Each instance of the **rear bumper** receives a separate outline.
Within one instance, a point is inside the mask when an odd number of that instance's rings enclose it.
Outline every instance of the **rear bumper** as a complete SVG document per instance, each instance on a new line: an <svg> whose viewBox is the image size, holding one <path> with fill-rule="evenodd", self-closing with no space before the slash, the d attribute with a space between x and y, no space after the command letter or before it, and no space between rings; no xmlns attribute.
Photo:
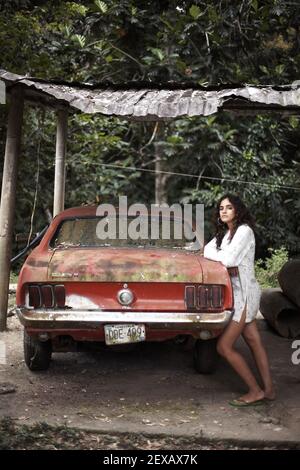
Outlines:
<svg viewBox="0 0 300 470"><path fill-rule="evenodd" d="M63 329L66 330L70 329L74 330L95 329L102 327L106 324L110 324L139 323L144 324L152 329L162 329L173 330L185 329L189 330L212 329L223 329L231 319L233 311L227 310L217 313L181 312L158 312L124 311L81 310L61 310L39 309L35 310L22 307L17 308L17 314L21 323L27 328L43 330Z"/></svg>

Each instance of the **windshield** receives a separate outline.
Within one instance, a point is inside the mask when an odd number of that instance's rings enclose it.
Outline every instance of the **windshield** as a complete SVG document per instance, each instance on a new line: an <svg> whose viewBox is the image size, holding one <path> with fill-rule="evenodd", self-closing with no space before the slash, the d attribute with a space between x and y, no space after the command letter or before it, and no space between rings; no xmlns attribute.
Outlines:
<svg viewBox="0 0 300 470"><path fill-rule="evenodd" d="M117 216L113 217L87 217L67 219L60 224L53 238L50 243L50 247L57 248L82 247L118 247L155 248L164 248L181 249L194 251L200 249L200 244L188 223L181 220L145 216L129 217Z"/></svg>

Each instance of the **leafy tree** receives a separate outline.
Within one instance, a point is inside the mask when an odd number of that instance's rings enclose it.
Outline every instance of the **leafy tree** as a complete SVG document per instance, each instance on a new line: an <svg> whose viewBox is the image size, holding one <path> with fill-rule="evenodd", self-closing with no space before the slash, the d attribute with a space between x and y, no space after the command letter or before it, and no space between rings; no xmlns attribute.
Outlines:
<svg viewBox="0 0 300 470"><path fill-rule="evenodd" d="M182 81L204 85L222 83L287 84L297 80L300 62L299 47L299 2L278 0L208 1L109 0L55 1L10 0L0 2L0 29L1 67L16 73L63 80L90 82L120 82L138 80L148 82ZM167 122L162 134L155 131L155 123L128 122L106 117L74 114L69 123L66 202L68 206L116 198L120 194L127 194L130 201L154 201L155 178L153 173L140 170L155 170L155 151L160 148L161 169L176 173L192 174L196 177L169 175L165 181L169 201L200 201L206 204L208 221L216 198L225 191L234 190L247 200L256 216L264 255L268 246L286 246L292 254L299 252L299 229L297 223L300 204L299 191L277 185L299 186L299 123L296 117L285 119L265 116L243 117L221 113L207 118L190 118ZM46 223L45 208L51 210L53 189L55 142L55 117L53 112L36 112L36 108L25 106L23 146L17 197L17 231L30 231L33 207L36 206L33 221L34 231L39 229ZM0 148L3 156L8 107L0 107ZM211 233L211 226L207 223L207 233ZM114 165L129 168L124 170Z"/></svg>

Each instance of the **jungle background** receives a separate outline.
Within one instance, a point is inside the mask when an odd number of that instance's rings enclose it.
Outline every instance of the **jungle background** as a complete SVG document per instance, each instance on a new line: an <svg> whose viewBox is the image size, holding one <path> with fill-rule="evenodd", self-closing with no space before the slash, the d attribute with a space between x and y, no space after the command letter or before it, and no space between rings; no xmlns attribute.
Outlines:
<svg viewBox="0 0 300 470"><path fill-rule="evenodd" d="M9 0L0 2L0 35L1 67L11 72L37 77L90 83L140 81L159 83L171 81L208 85L227 84L290 84L299 80L300 50L300 2L283 0L203 1L112 0L54 1ZM135 202L151 203L158 202L205 203L206 238L212 234L211 215L216 199L228 191L240 194L256 217L259 258L268 260L275 250L281 260L300 255L300 160L299 117L270 114L245 116L221 112L213 116L177 119L158 126L153 122L133 122L97 115L71 114L69 119L66 184L66 208L87 203L115 202L119 195L127 195L129 204ZM54 172L56 120L55 112L27 105L24 112L23 139L18 178L15 234L37 232L47 224L47 214L52 211ZM0 168L2 172L6 133L8 105L1 105L0 110ZM24 247L24 241L14 244L14 254ZM171 176L158 171L175 172Z"/></svg>

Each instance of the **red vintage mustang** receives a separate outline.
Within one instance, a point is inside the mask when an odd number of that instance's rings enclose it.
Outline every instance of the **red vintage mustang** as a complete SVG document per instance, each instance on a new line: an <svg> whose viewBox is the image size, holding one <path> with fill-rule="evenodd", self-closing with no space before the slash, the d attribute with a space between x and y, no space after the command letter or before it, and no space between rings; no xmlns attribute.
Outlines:
<svg viewBox="0 0 300 470"><path fill-rule="evenodd" d="M233 296L230 277L226 268L220 263L204 259L198 246L184 239L180 240L158 238L154 240L148 238L135 240L118 236L109 235L105 240L99 238L97 228L103 218L97 215L96 207L81 207L66 210L54 218L38 247L33 250L23 265L19 278L17 292L17 311L19 319L24 326L24 349L25 361L30 370L46 370L50 364L52 351L70 351L87 342L97 342L113 347L118 344L146 341L162 341L174 338L195 338L194 355L194 366L199 373L209 373L215 370L217 361L216 340L230 320L233 310ZM123 217L118 214L115 221ZM173 224L177 223L173 217Z"/></svg>

